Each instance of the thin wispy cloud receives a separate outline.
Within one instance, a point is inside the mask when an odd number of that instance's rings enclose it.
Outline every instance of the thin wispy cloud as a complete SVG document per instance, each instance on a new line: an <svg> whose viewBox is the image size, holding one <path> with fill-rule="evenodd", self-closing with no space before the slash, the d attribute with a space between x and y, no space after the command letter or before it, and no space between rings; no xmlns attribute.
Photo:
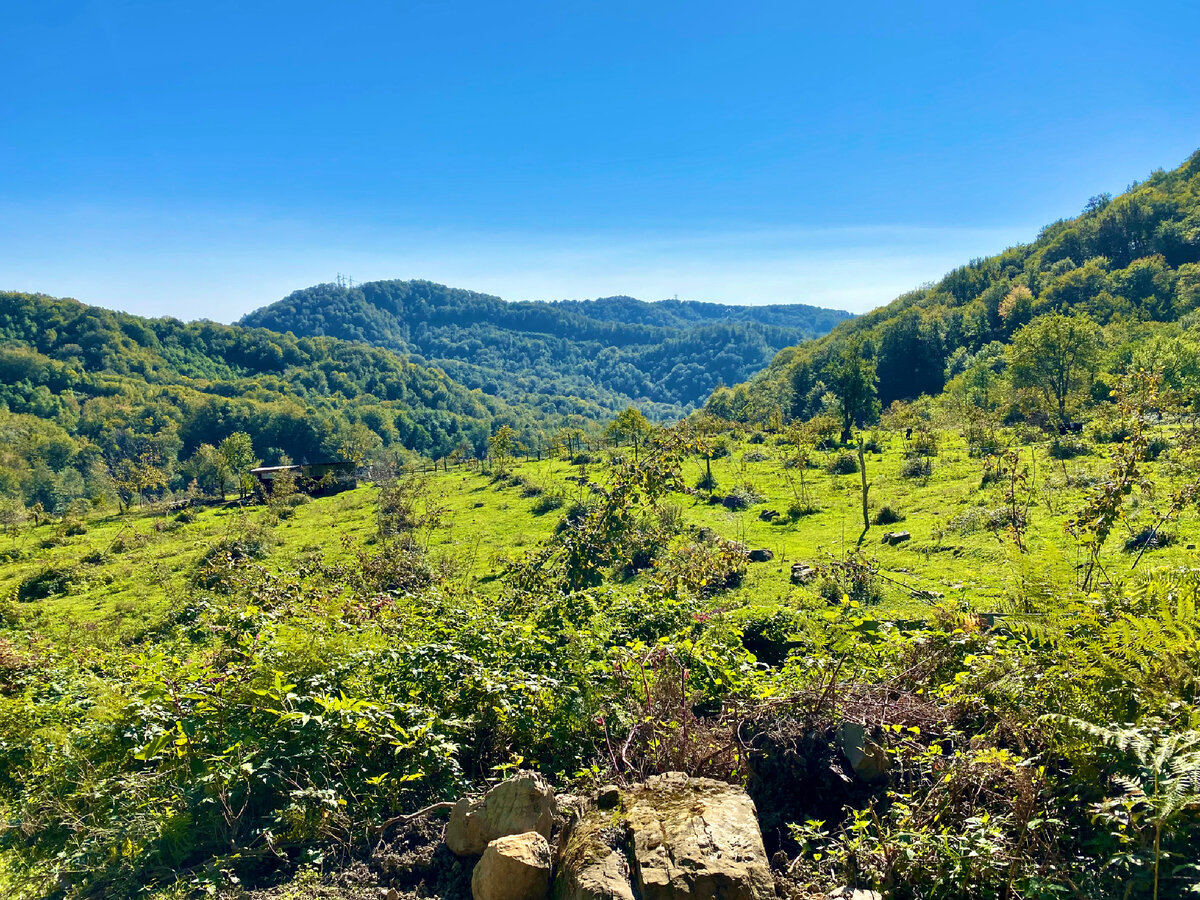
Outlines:
<svg viewBox="0 0 1200 900"><path fill-rule="evenodd" d="M209 217L164 210L123 211L119 216L93 207L40 211L0 209L0 261L6 288L44 291L145 314L230 321L293 290L347 273L359 281L392 278L425 278L518 300L574 299L626 294L645 299L682 298L748 304L799 302L864 312L925 281L934 280L965 259L997 251L1036 234L1031 225L1002 228L945 228L884 225L847 227L708 230L673 229L517 230L499 232L460 228L388 228L347 223L317 223L249 215Z"/></svg>

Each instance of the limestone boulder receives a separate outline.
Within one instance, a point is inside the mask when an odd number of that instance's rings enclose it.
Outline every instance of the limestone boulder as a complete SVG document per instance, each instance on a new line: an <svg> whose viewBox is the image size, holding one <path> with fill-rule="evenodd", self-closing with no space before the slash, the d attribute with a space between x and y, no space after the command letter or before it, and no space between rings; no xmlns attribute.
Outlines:
<svg viewBox="0 0 1200 900"><path fill-rule="evenodd" d="M482 855L492 841L507 836L535 832L548 839L552 832L556 809L553 789L541 774L530 772L522 772L490 789L481 799L462 798L453 808L446 832L446 845L458 856Z"/></svg>
<svg viewBox="0 0 1200 900"><path fill-rule="evenodd" d="M549 892L553 863L551 848L546 838L535 830L519 834L499 837L488 844L472 873L471 888L474 900L544 900Z"/></svg>
<svg viewBox="0 0 1200 900"><path fill-rule="evenodd" d="M554 900L634 900L629 862L624 851L601 845L588 847L586 852L573 854L561 859L553 890Z"/></svg>
<svg viewBox="0 0 1200 900"><path fill-rule="evenodd" d="M633 841L637 894L644 900L764 900L774 896L774 885L753 802L741 788L710 779L689 777L682 773L669 773L651 778L629 797L628 827Z"/></svg>
<svg viewBox="0 0 1200 900"><path fill-rule="evenodd" d="M740 787L705 778L690 778L682 773L667 773L622 791L619 807L608 810L592 809L582 817L563 842L555 888L556 900L737 900L768 900L775 895L774 885L753 802Z"/></svg>

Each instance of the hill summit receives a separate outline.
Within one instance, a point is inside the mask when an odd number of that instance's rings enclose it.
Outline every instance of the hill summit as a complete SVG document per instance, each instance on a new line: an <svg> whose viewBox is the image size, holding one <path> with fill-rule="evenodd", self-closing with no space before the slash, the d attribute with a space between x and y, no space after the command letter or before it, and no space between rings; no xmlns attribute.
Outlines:
<svg viewBox="0 0 1200 900"><path fill-rule="evenodd" d="M824 334L851 314L804 305L739 306L675 300L647 302L624 296L585 301L507 302L498 297L424 281L388 280L347 287L327 283L304 289L242 318L241 324L304 336L330 336L389 348L440 368L466 386L550 412L599 416L634 403L659 418L676 416L697 407L718 385L740 383L764 367L780 349Z"/></svg>

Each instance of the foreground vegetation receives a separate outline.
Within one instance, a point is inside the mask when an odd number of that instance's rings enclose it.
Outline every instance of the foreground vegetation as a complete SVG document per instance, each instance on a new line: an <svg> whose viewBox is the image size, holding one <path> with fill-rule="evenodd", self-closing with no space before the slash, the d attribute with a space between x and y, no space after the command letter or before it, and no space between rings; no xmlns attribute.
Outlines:
<svg viewBox="0 0 1200 900"><path fill-rule="evenodd" d="M298 870L333 873L370 854L386 821L521 764L575 787L671 769L749 781L782 882L799 896L848 882L903 897L982 896L1180 896L1200 881L1194 860L1200 780L1195 550L1200 531L1188 492L1198 472L1190 420L1157 415L1133 391L1113 407L1127 440L1092 430L1070 454L1060 439L1026 428L1000 429L990 453L931 411L912 430L891 420L846 446L833 419L772 431L743 431L708 419L656 431L628 416L608 447L578 446L570 458L526 459L495 441L489 464L407 471L332 497L277 496L269 503L145 507L9 529L0 659L5 871L18 896L122 896L140 891L229 893ZM841 722L858 723L886 756L886 777L870 782L847 766L837 739ZM1113 500L1116 524L1102 541L1079 523ZM1138 473L1114 499L1110 479L1133 461ZM863 529L862 464L866 465L868 529ZM774 558L753 563L746 550L765 550ZM792 584L793 564L811 567Z"/></svg>

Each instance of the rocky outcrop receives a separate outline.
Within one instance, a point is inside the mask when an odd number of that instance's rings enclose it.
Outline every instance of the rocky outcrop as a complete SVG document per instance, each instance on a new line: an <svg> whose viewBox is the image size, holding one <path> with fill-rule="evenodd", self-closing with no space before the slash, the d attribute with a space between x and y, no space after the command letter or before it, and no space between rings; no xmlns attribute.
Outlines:
<svg viewBox="0 0 1200 900"><path fill-rule="evenodd" d="M472 873L471 888L474 900L544 900L549 890L553 865L552 852L547 838L535 831L500 837L489 843Z"/></svg>
<svg viewBox="0 0 1200 900"><path fill-rule="evenodd" d="M751 562L767 562L774 559L774 552L768 549L753 549L749 551L748 557Z"/></svg>
<svg viewBox="0 0 1200 900"><path fill-rule="evenodd" d="M595 835L584 836L576 832L575 839L579 843L572 854L560 860L559 870L554 882L553 900L635 900L632 888L632 882L628 859L622 849L610 847L598 841Z"/></svg>
<svg viewBox="0 0 1200 900"><path fill-rule="evenodd" d="M767 900L774 896L774 885L752 801L741 788L707 778L690 778L682 773L668 773L621 792L618 808L608 811L590 808L576 821L560 847L559 870L555 884L556 900L677 900Z"/></svg>
<svg viewBox="0 0 1200 900"><path fill-rule="evenodd" d="M453 808L446 832L446 843L450 850L460 856L482 855L490 843L498 838L535 831L548 841L552 833L555 810L554 791L544 777L537 773L524 772L495 786L480 799L462 798Z"/></svg>

